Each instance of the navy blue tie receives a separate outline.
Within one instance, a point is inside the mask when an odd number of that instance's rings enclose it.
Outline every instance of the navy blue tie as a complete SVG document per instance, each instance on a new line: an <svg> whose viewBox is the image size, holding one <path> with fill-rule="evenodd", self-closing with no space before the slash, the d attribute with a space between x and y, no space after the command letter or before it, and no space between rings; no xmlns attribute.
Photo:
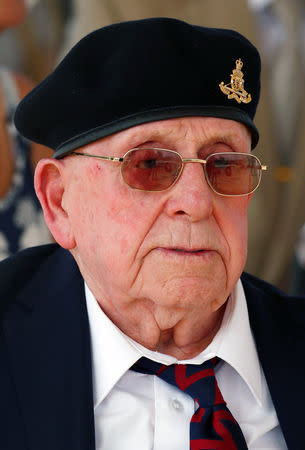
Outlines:
<svg viewBox="0 0 305 450"><path fill-rule="evenodd" d="M193 365L175 364L168 366L160 364L143 357L130 369L142 373L155 375L186 393L192 397L197 402L199 406L191 420L190 429L190 450L247 450L247 445L241 430L238 424L227 407L220 391L215 377L214 368L216 359L208 361L200 365Z"/></svg>

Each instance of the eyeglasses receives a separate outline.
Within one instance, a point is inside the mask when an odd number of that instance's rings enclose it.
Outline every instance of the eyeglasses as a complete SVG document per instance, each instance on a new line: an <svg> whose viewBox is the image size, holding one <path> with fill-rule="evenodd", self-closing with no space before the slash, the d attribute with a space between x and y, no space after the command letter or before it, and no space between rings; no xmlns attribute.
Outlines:
<svg viewBox="0 0 305 450"><path fill-rule="evenodd" d="M247 153L229 152L211 154L206 159L188 158L182 158L180 154L172 150L156 148L135 148L130 150L122 157L101 156L83 153L74 152L71 154L82 156L92 157L108 161L117 162L121 164L121 175L125 183L130 187L134 189L146 191L160 191L167 190L176 183L180 176L186 163L199 163L203 165L204 172L207 182L212 190L216 193L223 196L241 196L251 194L258 188L261 178L262 171L267 170L267 166L263 165L256 156Z"/></svg>

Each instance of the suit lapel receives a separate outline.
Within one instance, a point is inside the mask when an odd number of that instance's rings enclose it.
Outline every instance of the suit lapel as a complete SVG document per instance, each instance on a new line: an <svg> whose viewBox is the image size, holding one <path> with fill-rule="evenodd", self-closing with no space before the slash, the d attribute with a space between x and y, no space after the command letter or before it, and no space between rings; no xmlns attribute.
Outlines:
<svg viewBox="0 0 305 450"><path fill-rule="evenodd" d="M40 270L18 298L14 306L7 315L4 325L4 330L11 366L12 377L16 387L17 397L23 414L28 442L27 448L35 450L94 450L94 428L89 327L85 301L83 281L71 255L60 248L40 266Z"/></svg>
<svg viewBox="0 0 305 450"><path fill-rule="evenodd" d="M255 338L260 361L262 365L269 389L288 448L299 449L304 448L304 440L303 407L305 400L304 386L305 370L303 359L304 345L304 326L305 308L304 299L291 298L287 297L269 285L258 282L252 277L245 275L242 278L247 300L251 327Z"/></svg>

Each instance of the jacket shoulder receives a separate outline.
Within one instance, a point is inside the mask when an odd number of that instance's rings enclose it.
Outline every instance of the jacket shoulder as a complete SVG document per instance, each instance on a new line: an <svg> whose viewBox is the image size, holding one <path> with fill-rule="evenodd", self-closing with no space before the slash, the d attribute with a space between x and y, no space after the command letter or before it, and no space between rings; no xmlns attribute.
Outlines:
<svg viewBox="0 0 305 450"><path fill-rule="evenodd" d="M60 247L56 244L48 244L45 245L34 247L23 250L12 256L0 262L0 314L5 308L11 302L24 287L38 272L42 264L56 252Z"/></svg>
<svg viewBox="0 0 305 450"><path fill-rule="evenodd" d="M259 314L263 320L267 320L267 316L271 322L278 320L282 323L299 325L304 331L305 321L305 296L292 296L285 293L275 286L263 280L244 272L241 277L247 301L249 311L255 311L256 321Z"/></svg>
<svg viewBox="0 0 305 450"><path fill-rule="evenodd" d="M252 289L255 291L264 293L268 295L283 298L288 297L288 295L275 286L244 271L241 277L241 278L244 288L248 289Z"/></svg>

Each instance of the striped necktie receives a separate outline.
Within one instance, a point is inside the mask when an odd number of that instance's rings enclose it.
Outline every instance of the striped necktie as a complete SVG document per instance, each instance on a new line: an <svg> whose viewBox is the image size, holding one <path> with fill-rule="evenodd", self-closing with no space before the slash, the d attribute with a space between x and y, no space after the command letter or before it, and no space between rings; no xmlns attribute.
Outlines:
<svg viewBox="0 0 305 450"><path fill-rule="evenodd" d="M215 359L206 362L201 365L192 365L176 364L168 366L157 363L146 358L142 357L135 365L131 367L131 370L141 373L155 375L189 395L196 401L199 406L192 417L190 425L190 450L247 450L247 446L241 430L238 424L228 409L219 389L215 376L214 369Z"/></svg>

